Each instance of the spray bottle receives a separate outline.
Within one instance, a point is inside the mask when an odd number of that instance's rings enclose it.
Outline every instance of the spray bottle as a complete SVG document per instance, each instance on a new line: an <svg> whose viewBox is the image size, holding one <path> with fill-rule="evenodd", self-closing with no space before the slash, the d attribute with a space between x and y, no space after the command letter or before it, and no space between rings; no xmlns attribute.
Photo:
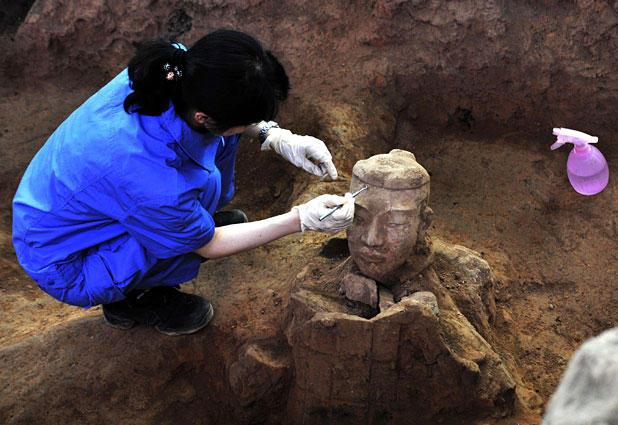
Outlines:
<svg viewBox="0 0 618 425"><path fill-rule="evenodd" d="M573 143L575 146L568 156L567 165L567 173L570 183L577 192L584 195L593 195L599 193L607 186L609 178L609 171L606 159L596 147L591 145L598 142L598 138L579 131L565 128L554 128L552 133L558 137L556 142L551 146L551 150L555 150L566 143Z"/></svg>

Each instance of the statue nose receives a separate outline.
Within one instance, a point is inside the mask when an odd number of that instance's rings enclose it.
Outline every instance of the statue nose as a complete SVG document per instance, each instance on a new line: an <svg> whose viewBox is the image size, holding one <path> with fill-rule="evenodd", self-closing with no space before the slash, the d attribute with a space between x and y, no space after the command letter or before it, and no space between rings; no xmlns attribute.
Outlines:
<svg viewBox="0 0 618 425"><path fill-rule="evenodd" d="M384 242L384 236L380 226L375 219L370 224L366 229L366 232L362 235L361 240L368 246L381 246Z"/></svg>

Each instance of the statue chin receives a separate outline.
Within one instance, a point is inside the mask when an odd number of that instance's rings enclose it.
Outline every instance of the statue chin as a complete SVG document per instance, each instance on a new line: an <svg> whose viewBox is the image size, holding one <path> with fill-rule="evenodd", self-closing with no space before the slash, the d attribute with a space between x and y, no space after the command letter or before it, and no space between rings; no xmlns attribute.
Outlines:
<svg viewBox="0 0 618 425"><path fill-rule="evenodd" d="M396 270L406 262L404 261L397 263L393 263L389 262L388 264L367 262L357 258L353 260L363 275L387 286L390 281L394 278L393 273Z"/></svg>

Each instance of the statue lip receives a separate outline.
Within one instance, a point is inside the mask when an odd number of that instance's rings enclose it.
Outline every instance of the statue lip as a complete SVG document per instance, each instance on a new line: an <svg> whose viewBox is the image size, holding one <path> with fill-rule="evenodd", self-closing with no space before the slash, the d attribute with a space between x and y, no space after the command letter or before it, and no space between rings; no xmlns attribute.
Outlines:
<svg viewBox="0 0 618 425"><path fill-rule="evenodd" d="M362 252L355 256L360 260L364 262L371 263L381 263L385 261L385 257L382 255L378 254L378 255L370 253L364 253Z"/></svg>

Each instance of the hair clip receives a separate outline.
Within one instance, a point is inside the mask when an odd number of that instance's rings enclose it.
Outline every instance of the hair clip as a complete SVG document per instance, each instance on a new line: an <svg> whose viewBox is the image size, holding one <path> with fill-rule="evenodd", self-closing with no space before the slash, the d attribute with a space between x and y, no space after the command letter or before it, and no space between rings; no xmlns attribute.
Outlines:
<svg viewBox="0 0 618 425"><path fill-rule="evenodd" d="M182 71L176 65L172 68L170 64L166 62L163 66L164 71L168 72L167 73L165 78L169 81L173 81L178 79L182 77Z"/></svg>

